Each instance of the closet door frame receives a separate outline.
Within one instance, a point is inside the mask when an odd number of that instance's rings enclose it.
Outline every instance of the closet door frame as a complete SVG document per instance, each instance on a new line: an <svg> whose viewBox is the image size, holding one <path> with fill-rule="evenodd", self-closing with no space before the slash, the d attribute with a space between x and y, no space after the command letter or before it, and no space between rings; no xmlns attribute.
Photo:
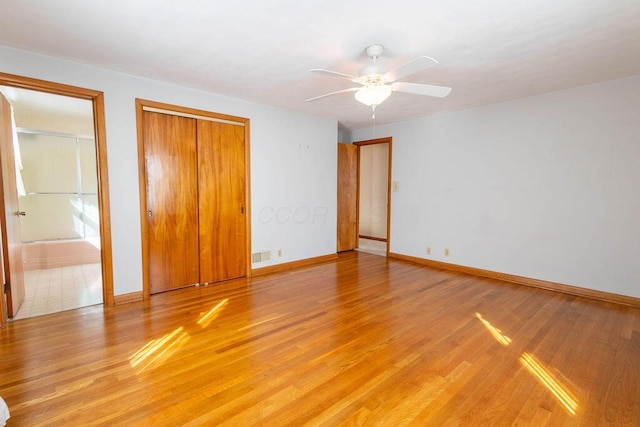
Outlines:
<svg viewBox="0 0 640 427"><path fill-rule="evenodd" d="M138 98L135 101L136 109L139 183L141 239L142 247L143 296L146 301L150 298L149 251L149 229L147 220L146 181L144 142L144 111L158 112L192 118L237 124L244 127L245 178L245 206L246 270L246 277L250 277L252 273L251 264L251 231L250 178L250 119L186 107L162 103Z"/></svg>

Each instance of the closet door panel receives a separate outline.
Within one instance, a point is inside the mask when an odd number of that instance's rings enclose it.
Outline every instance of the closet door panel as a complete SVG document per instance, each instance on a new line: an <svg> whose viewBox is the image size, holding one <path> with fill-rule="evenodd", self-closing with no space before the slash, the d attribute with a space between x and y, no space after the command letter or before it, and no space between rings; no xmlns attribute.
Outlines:
<svg viewBox="0 0 640 427"><path fill-rule="evenodd" d="M196 120L188 118L144 111L144 140L145 158L147 215L149 235L149 262L150 290L152 294L195 284L199 282L198 229L198 200L196 134Z"/></svg>
<svg viewBox="0 0 640 427"><path fill-rule="evenodd" d="M199 218L200 252L200 283L209 283L246 276L246 268L245 187L245 152L244 127L230 124L202 120L198 120L197 126L198 148Z"/></svg>

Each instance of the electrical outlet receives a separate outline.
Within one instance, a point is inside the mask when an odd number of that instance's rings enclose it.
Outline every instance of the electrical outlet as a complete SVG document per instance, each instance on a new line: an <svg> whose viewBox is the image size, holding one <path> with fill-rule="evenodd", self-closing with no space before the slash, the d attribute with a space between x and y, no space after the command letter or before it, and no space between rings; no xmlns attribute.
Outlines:
<svg viewBox="0 0 640 427"><path fill-rule="evenodd" d="M426 249L426 255L431 255L431 249L432 248L428 247Z"/></svg>
<svg viewBox="0 0 640 427"><path fill-rule="evenodd" d="M277 256L280 257L282 256L282 251L283 250L279 249L277 251Z"/></svg>
<svg viewBox="0 0 640 427"><path fill-rule="evenodd" d="M449 248L445 248L444 251L444 255L445 257L449 257L450 256L450 252Z"/></svg>

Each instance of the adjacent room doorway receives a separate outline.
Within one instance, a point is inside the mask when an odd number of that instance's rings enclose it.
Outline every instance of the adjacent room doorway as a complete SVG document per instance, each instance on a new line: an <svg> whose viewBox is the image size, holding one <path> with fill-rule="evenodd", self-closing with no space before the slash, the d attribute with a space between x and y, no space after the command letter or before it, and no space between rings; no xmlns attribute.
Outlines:
<svg viewBox="0 0 640 427"><path fill-rule="evenodd" d="M0 73L0 89L8 100L3 112L2 143L3 210L2 233L3 253L3 267L7 290L1 305L0 324L8 318L18 319L96 304L113 304L113 294L110 237L107 232L109 225L103 104L101 92Z"/></svg>
<svg viewBox="0 0 640 427"><path fill-rule="evenodd" d="M383 256L387 256L389 252L390 232L391 182L391 169L392 137L386 137L372 140L360 141L354 143L358 148L358 192L357 211L358 245L359 250Z"/></svg>

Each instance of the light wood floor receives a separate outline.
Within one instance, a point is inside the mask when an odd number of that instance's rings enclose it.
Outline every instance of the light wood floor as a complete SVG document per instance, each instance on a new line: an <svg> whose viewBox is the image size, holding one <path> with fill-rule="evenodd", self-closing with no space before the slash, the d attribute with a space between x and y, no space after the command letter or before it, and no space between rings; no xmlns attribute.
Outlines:
<svg viewBox="0 0 640 427"><path fill-rule="evenodd" d="M13 414L8 426L55 425L342 425L612 425L640 425L640 309L606 303L454 273L440 271L358 252L339 256L339 261L248 280L236 280L213 286L180 290L152 297L150 303L135 303L107 309L93 307L13 322L0 332L0 392Z"/></svg>

